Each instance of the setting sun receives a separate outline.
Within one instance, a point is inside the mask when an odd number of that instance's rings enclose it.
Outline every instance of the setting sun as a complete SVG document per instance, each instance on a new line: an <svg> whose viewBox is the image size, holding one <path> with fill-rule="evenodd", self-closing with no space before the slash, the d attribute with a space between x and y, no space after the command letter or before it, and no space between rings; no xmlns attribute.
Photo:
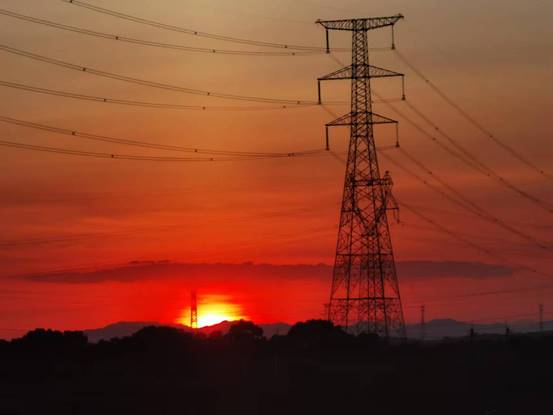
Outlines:
<svg viewBox="0 0 553 415"><path fill-rule="evenodd" d="M243 314L241 306L230 301L229 297L224 295L208 295L204 296L200 296L198 300L198 328L214 325L226 321L231 321L243 319L247 319L247 317ZM185 325L190 325L190 308L188 307L182 310L181 316L177 319L178 323Z"/></svg>

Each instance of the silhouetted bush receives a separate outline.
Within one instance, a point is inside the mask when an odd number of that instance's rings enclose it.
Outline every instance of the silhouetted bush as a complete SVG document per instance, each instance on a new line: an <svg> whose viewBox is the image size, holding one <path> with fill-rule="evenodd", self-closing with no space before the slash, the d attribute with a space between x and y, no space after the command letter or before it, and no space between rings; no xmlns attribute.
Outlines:
<svg viewBox="0 0 553 415"><path fill-rule="evenodd" d="M259 341L263 339L263 329L250 321L241 320L232 324L226 336L230 339L240 342L252 342Z"/></svg>
<svg viewBox="0 0 553 415"><path fill-rule="evenodd" d="M287 336L292 343L300 348L311 349L317 349L340 348L352 344L353 336L346 333L339 327L335 326L330 322L326 320L311 320L304 322L299 322L292 326Z"/></svg>
<svg viewBox="0 0 553 415"><path fill-rule="evenodd" d="M36 329L27 333L21 338L13 340L12 343L20 350L26 350L34 352L49 353L61 353L80 352L87 346L88 340L84 333L79 331L67 331L63 332L46 329Z"/></svg>
<svg viewBox="0 0 553 415"><path fill-rule="evenodd" d="M206 336L167 327L147 327L129 337L88 344L82 333L35 330L19 339L0 343L0 413L31 414L192 414L333 414L367 411L388 415L410 413L461 415L490 413L505 414L549 413L553 403L551 388L553 381L553 334L495 336L489 335L431 343L414 343L386 342L373 335L353 336L325 321L311 320L294 325L287 336L279 335L265 342L260 327L248 321L237 322L226 335L216 334Z"/></svg>

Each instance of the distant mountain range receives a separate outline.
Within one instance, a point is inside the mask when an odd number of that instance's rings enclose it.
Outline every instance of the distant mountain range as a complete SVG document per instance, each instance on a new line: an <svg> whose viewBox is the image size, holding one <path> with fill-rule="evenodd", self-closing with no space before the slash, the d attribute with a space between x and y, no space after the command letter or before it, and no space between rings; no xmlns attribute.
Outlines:
<svg viewBox="0 0 553 415"><path fill-rule="evenodd" d="M462 337L468 335L472 326L477 334L504 334L506 330L505 324L496 323L490 324L475 324L449 319L437 319L426 322L424 339L429 340L437 340L448 337ZM157 322L117 322L101 328L83 330L90 342L94 343L115 338L127 337L147 326L166 326L178 328L187 331L193 330L187 326L175 324L164 324ZM270 324L258 324L263 329L265 337L270 338L276 334L286 335L292 325L284 323L272 323ZM533 321L521 321L508 325L511 333L525 333L538 331L538 324ZM224 321L216 325L200 328L199 331L206 334L210 334L218 331L225 334L234 322ZM422 337L421 327L418 323L406 326L408 338L418 339ZM553 331L553 321L545 321L543 330Z"/></svg>
<svg viewBox="0 0 553 415"><path fill-rule="evenodd" d="M193 331L190 327L178 324L165 324L150 321L148 322L119 322L111 324L101 328L83 330L85 334L88 337L89 341L95 343L101 340L108 340L114 338L128 337L145 327L150 326L159 326L172 327L187 331ZM265 337L269 338L276 334L286 334L291 326L285 323L273 323L269 324L261 324L258 326L262 327ZM209 334L220 331L223 335L227 333L233 323L232 321L225 321L211 326L201 327L198 331L205 334Z"/></svg>
<svg viewBox="0 0 553 415"><path fill-rule="evenodd" d="M539 331L539 326L537 322L533 321L523 320L507 324L498 323L476 324L449 319L436 319L426 323L423 337L427 340L439 340L448 337L461 337L469 335L471 327L473 328L476 334L505 334L508 326L511 333L527 333ZM422 338L422 333L420 324L407 325L407 334L409 338ZM544 324L544 330L549 331L553 330L553 321L546 321Z"/></svg>

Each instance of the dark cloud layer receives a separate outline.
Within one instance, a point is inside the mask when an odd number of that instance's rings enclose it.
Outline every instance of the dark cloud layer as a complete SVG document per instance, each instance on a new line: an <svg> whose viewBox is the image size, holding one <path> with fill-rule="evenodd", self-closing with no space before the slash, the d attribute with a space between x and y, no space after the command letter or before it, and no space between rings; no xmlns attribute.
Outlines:
<svg viewBox="0 0 553 415"><path fill-rule="evenodd" d="M244 263L238 264L213 263L209 264L178 263L166 261L145 262L137 261L115 267L92 270L72 270L41 274L30 274L22 278L37 282L64 283L78 283L129 282L147 280L178 279L191 280L233 280L249 279L270 281L281 280L298 280L329 279L332 274L332 266L325 264L308 264L286 265ZM477 262L429 261L404 261L397 263L398 273L401 279L419 279L447 277L475 278L480 279L511 276L514 270L504 265Z"/></svg>
<svg viewBox="0 0 553 415"><path fill-rule="evenodd" d="M406 261L397 263L398 272L401 277L416 278L428 278L449 276L450 277L475 278L505 277L513 274L513 269L505 265L476 262L440 261Z"/></svg>

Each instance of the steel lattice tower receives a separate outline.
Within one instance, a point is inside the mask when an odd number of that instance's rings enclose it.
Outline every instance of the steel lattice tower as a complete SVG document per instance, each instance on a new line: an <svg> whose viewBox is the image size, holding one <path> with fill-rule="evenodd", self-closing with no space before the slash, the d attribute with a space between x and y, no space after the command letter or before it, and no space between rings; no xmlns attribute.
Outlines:
<svg viewBox="0 0 553 415"><path fill-rule="evenodd" d="M350 331L375 333L384 337L405 337L404 320L387 216L387 210L398 208L391 193L392 181L388 171L381 177L378 163L373 131L373 125L392 123L397 125L397 121L372 113L371 78L399 76L403 78L403 74L369 65L367 31L384 27L392 27L404 16L398 15L389 17L320 21L316 21L326 29L327 52L329 52L329 30L352 31L352 64L319 79L319 103L320 99L320 81L351 79L351 112L327 124L327 150L328 146L328 127L339 126L350 126L350 138L335 261L328 313L328 319Z"/></svg>
<svg viewBox="0 0 553 415"><path fill-rule="evenodd" d="M198 328L198 321L197 300L197 294L195 290L192 290L191 295L190 316L190 326L193 330Z"/></svg>

